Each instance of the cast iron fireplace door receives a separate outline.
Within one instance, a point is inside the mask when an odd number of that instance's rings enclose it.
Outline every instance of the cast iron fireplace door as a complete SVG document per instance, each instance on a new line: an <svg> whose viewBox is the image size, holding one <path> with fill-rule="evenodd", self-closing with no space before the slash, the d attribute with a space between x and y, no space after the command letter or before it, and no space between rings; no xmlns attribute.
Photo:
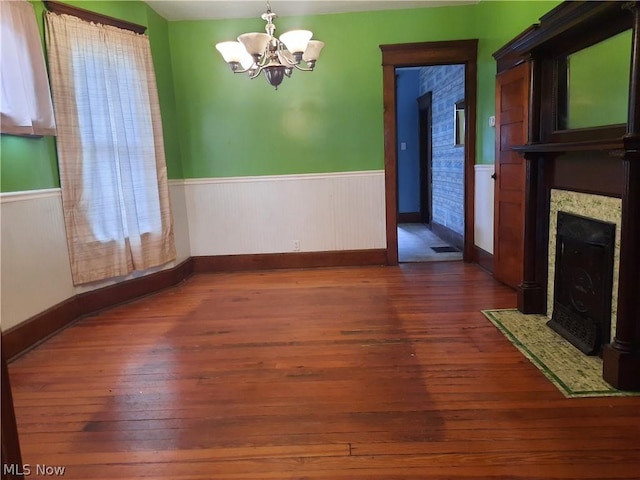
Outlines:
<svg viewBox="0 0 640 480"><path fill-rule="evenodd" d="M587 355L600 354L603 345L610 342L612 293L615 238L615 224L560 211L557 217L557 227L554 290L554 299L552 319L546 324Z"/></svg>

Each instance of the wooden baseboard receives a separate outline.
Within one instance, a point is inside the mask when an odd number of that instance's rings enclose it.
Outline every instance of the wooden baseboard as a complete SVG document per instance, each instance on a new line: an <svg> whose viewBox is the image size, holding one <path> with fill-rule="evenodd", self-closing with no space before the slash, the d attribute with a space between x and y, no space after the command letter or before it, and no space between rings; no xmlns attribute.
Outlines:
<svg viewBox="0 0 640 480"><path fill-rule="evenodd" d="M242 255L204 256L191 257L173 268L77 295L62 302L2 333L2 348L4 356L9 361L21 355L82 317L96 312L176 285L196 273L207 273L229 271L269 270L273 269L379 265L387 265L387 253L385 249L365 250ZM476 247L475 261L484 269L493 272L493 255Z"/></svg>
<svg viewBox="0 0 640 480"><path fill-rule="evenodd" d="M386 250L382 249L367 250L245 255L211 256L192 257L173 268L77 295L62 302L2 333L2 346L3 356L9 361L24 353L86 315L151 294L176 285L195 273L204 273L228 271L236 271L343 266L386 265Z"/></svg>
<svg viewBox="0 0 640 480"><path fill-rule="evenodd" d="M152 274L76 295L13 327L2 333L2 346L3 354L8 361L27 351L82 317L100 310L133 300L140 297L151 294L180 283L193 274L193 260L190 258L175 267Z"/></svg>
<svg viewBox="0 0 640 480"><path fill-rule="evenodd" d="M371 250L336 251L286 253L274 254L232 255L210 256L201 256L193 257L195 273L206 273L228 271L239 271L262 270L293 268L303 268L349 266L386 265L386 249L373 249Z"/></svg>
<svg viewBox="0 0 640 480"><path fill-rule="evenodd" d="M430 226L433 233L435 234L443 240L462 251L464 250L464 240L462 235L436 222L432 222Z"/></svg>
<svg viewBox="0 0 640 480"><path fill-rule="evenodd" d="M479 247L474 245L474 256L473 261L486 271L493 274L493 255Z"/></svg>
<svg viewBox="0 0 640 480"><path fill-rule="evenodd" d="M398 213L397 220L398 223L422 223L422 216L420 212L405 212L403 213Z"/></svg>
<svg viewBox="0 0 640 480"><path fill-rule="evenodd" d="M193 266L193 260L190 258L173 268L164 270L148 275L116 284L90 292L83 293L76 296L78 303L83 315L94 312L147 295L155 293L162 290L179 284L194 273Z"/></svg>

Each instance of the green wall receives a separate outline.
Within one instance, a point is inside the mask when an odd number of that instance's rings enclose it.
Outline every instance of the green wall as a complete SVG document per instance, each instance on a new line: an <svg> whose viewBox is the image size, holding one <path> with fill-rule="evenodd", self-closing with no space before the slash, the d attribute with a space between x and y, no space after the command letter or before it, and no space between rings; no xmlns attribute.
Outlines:
<svg viewBox="0 0 640 480"><path fill-rule="evenodd" d="M165 134L165 146L169 176L173 178L182 178L182 171L178 145L179 139L175 134L175 110L173 82L168 35L168 22L141 1L67 1L66 3L103 14L147 26L157 78L160 104L163 115L163 126ZM55 147L55 141L52 137L28 138L6 135L0 135L0 191L8 192L52 188L59 187L59 180ZM43 21L44 5L41 1L31 0L35 10L41 32L43 33Z"/></svg>
<svg viewBox="0 0 640 480"><path fill-rule="evenodd" d="M380 44L402 43L472 38L480 38L478 68L478 128L477 163L494 163L494 129L487 123L495 108L495 63L493 53L560 2L556 1L485 1L474 5L276 19L277 33L301 26L312 29L315 38L322 39L326 44L314 73L297 72L275 91L261 78L251 81L240 75L233 75L213 46L219 41L228 40L243 32L263 30L264 22L258 18L238 20L173 22L169 24L184 173L187 178L367 170L383 168L382 76Z"/></svg>
<svg viewBox="0 0 640 480"><path fill-rule="evenodd" d="M312 30L315 37L326 42L314 73L296 72L275 91L262 77L250 81L246 75L233 74L214 47L217 42L232 39L242 32L263 30L264 22L260 18L239 20L170 22L169 29L175 81L177 111L179 120L184 174L186 178L353 171L383 168L382 74L380 44L473 38L474 11L464 6L425 9L310 16L303 18L277 18L276 34L301 26Z"/></svg>
<svg viewBox="0 0 640 480"><path fill-rule="evenodd" d="M0 135L0 191L7 192L53 188L60 187L59 182L54 141L52 137L43 137L35 139L26 139L21 137L8 135Z"/></svg>
<svg viewBox="0 0 640 480"><path fill-rule="evenodd" d="M509 1L482 1L476 6L479 44L478 61L478 120L477 157L476 162L482 164L493 164L495 159L495 128L488 125L489 117L495 114L495 85L496 65L492 55L513 38L533 24L538 22L539 18L562 2L538 0L531 1L523 0L511 0Z"/></svg>
<svg viewBox="0 0 640 480"><path fill-rule="evenodd" d="M168 22L153 10L145 5L146 9L148 31L154 64L162 119L166 161L169 178L183 178L181 156L180 158L179 138L176 134L177 125L175 99L175 90L173 81L172 64L169 41Z"/></svg>
<svg viewBox="0 0 640 480"><path fill-rule="evenodd" d="M157 78L163 121L169 178L191 178L370 170L383 168L382 74L380 44L479 38L478 83L478 134L477 163L494 162L494 131L488 124L488 117L494 114L495 63L491 54L560 2L554 1L483 1L478 4L432 8L278 18L276 35L295 27L309 28L326 44L314 73L296 72L275 91L261 78L250 80L243 75L233 75L213 46L219 41L230 39L245 31L263 31L264 23L260 18L227 20L167 22L141 1L70 1L74 5L148 26ZM29 139L4 136L0 138L1 158L0 188L3 192L59 187L54 141L50 138ZM32 0L40 19L44 7L40 1Z"/></svg>

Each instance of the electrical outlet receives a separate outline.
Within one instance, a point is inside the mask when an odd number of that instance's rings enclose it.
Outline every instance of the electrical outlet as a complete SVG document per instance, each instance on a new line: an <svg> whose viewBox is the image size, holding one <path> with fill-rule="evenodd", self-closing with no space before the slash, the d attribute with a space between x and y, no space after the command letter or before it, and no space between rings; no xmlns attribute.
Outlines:
<svg viewBox="0 0 640 480"><path fill-rule="evenodd" d="M293 245L293 250L297 252L300 251L300 241L298 240L294 240Z"/></svg>

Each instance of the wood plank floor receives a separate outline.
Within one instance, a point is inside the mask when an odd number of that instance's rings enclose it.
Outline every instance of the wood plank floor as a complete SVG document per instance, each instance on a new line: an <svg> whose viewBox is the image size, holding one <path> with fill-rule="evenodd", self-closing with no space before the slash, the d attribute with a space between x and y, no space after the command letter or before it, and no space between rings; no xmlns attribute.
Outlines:
<svg viewBox="0 0 640 480"><path fill-rule="evenodd" d="M9 365L24 462L31 464L33 479L36 465L65 466L65 479L387 479L640 479L640 397L566 399L480 314L481 309L514 307L515 294L475 266L455 261L390 267L344 268L196 275L176 288L85 318Z"/></svg>

